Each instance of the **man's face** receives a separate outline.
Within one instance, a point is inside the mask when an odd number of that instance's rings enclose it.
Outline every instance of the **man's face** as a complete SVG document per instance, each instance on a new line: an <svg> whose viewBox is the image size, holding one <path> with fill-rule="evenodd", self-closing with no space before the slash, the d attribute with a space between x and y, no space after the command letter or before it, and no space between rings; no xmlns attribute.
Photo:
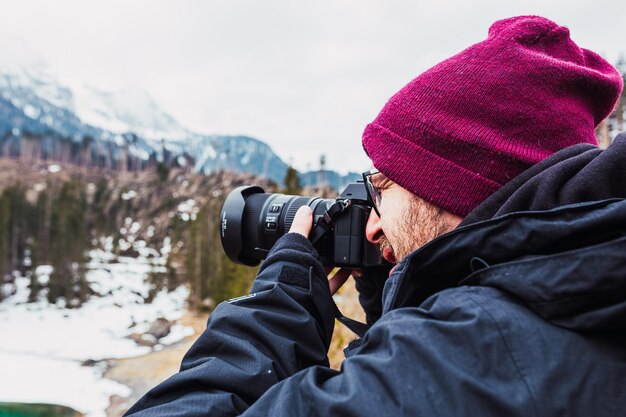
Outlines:
<svg viewBox="0 0 626 417"><path fill-rule="evenodd" d="M378 173L371 176L372 185L379 191L381 198L379 207L380 219L372 209L366 228L367 239L372 243L379 244L383 257L388 261L395 264L411 252L438 236L456 227L462 219L459 217L446 212L426 202L387 178L384 174Z"/></svg>

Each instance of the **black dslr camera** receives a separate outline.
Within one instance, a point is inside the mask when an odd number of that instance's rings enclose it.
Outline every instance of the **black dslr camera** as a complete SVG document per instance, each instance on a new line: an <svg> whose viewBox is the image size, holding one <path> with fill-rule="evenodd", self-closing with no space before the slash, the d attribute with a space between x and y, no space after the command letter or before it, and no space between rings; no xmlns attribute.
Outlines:
<svg viewBox="0 0 626 417"><path fill-rule="evenodd" d="M367 192L363 183L350 183L337 199L324 199L317 197L265 193L260 186L246 186L238 187L230 193L224 203L221 213L221 242L228 257L235 262L251 266L257 265L267 254L278 238L289 231L297 210L304 205L310 206L313 212L313 228L309 237L320 256L321 263L326 266L350 267L357 268L382 264L382 257L377 246L367 241L365 234L366 225L371 208L368 201Z"/></svg>

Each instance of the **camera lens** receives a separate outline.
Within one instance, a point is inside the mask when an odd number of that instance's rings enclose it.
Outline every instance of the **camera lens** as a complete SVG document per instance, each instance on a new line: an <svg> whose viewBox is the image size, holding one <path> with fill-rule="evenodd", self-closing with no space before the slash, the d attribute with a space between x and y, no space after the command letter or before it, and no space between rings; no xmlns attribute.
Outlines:
<svg viewBox="0 0 626 417"><path fill-rule="evenodd" d="M242 186L232 191L226 199L221 212L221 231L220 235L223 247L228 257L235 262L253 266L257 265L267 254L278 238L289 231L297 210L304 205L308 205L313 211L314 223L336 200L270 193L265 193L261 187L255 186Z"/></svg>

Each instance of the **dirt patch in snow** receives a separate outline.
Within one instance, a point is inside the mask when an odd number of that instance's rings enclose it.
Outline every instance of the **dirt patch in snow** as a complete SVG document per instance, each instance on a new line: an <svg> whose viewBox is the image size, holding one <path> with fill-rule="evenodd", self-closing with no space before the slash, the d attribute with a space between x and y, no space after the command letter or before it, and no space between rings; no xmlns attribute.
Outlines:
<svg viewBox="0 0 626 417"><path fill-rule="evenodd" d="M128 399L115 396L111 398L111 404L107 409L107 417L119 417L150 389L178 371L182 358L192 344L206 327L207 314L199 314L189 313L181 318L180 323L191 327L195 330L194 334L175 344L167 347L160 351L155 351L142 356L131 358L112 360L109 368L104 376L128 386L132 391L132 395ZM354 282L350 279L340 291L340 297L336 297L337 305L345 315L360 321L364 321L364 314L358 302L358 294L354 287ZM352 332L340 323L336 323L329 353L330 366L338 370L344 358L343 350L349 342L356 338Z"/></svg>
<svg viewBox="0 0 626 417"><path fill-rule="evenodd" d="M115 396L111 398L111 403L106 411L108 417L119 417L150 389L177 372L184 355L206 326L207 314L188 313L179 320L181 325L192 327L195 331L194 335L190 336L179 342L167 347L160 351L154 351L142 356L130 358L111 360L109 368L103 377L117 381L129 387L132 391L132 395L127 398Z"/></svg>

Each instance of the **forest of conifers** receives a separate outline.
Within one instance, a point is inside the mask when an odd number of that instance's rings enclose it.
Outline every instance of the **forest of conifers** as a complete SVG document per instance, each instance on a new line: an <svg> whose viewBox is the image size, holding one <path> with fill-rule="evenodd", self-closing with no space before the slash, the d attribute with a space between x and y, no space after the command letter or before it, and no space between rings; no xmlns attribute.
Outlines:
<svg viewBox="0 0 626 417"><path fill-rule="evenodd" d="M155 262L155 267L149 275L150 289L147 302L162 288L172 290L183 284L188 284L190 289L189 303L192 308L209 309L221 301L245 293L257 270L232 263L224 254L219 237L219 211L228 192L237 186L259 181L249 176L224 172L206 176L185 171L128 173L93 173L77 167L63 167L60 173L52 174L43 168L19 166L19 161L3 160L17 173L21 172L27 175L15 175L11 181L0 179L0 271L4 285L13 281L16 274L30 278L30 302L42 297L51 302L71 308L78 307L94 294L86 277L90 250L101 247L106 236L113 242L113 255L139 257L132 245L124 244L124 233L130 221L139 225L136 239L144 241L158 252L167 237L172 247L165 256L165 264ZM41 264L53 267L48 280L41 280L36 271ZM191 212L183 215L178 211L181 203L192 206ZM6 297L7 285L0 295ZM270 185L269 191L278 191Z"/></svg>

